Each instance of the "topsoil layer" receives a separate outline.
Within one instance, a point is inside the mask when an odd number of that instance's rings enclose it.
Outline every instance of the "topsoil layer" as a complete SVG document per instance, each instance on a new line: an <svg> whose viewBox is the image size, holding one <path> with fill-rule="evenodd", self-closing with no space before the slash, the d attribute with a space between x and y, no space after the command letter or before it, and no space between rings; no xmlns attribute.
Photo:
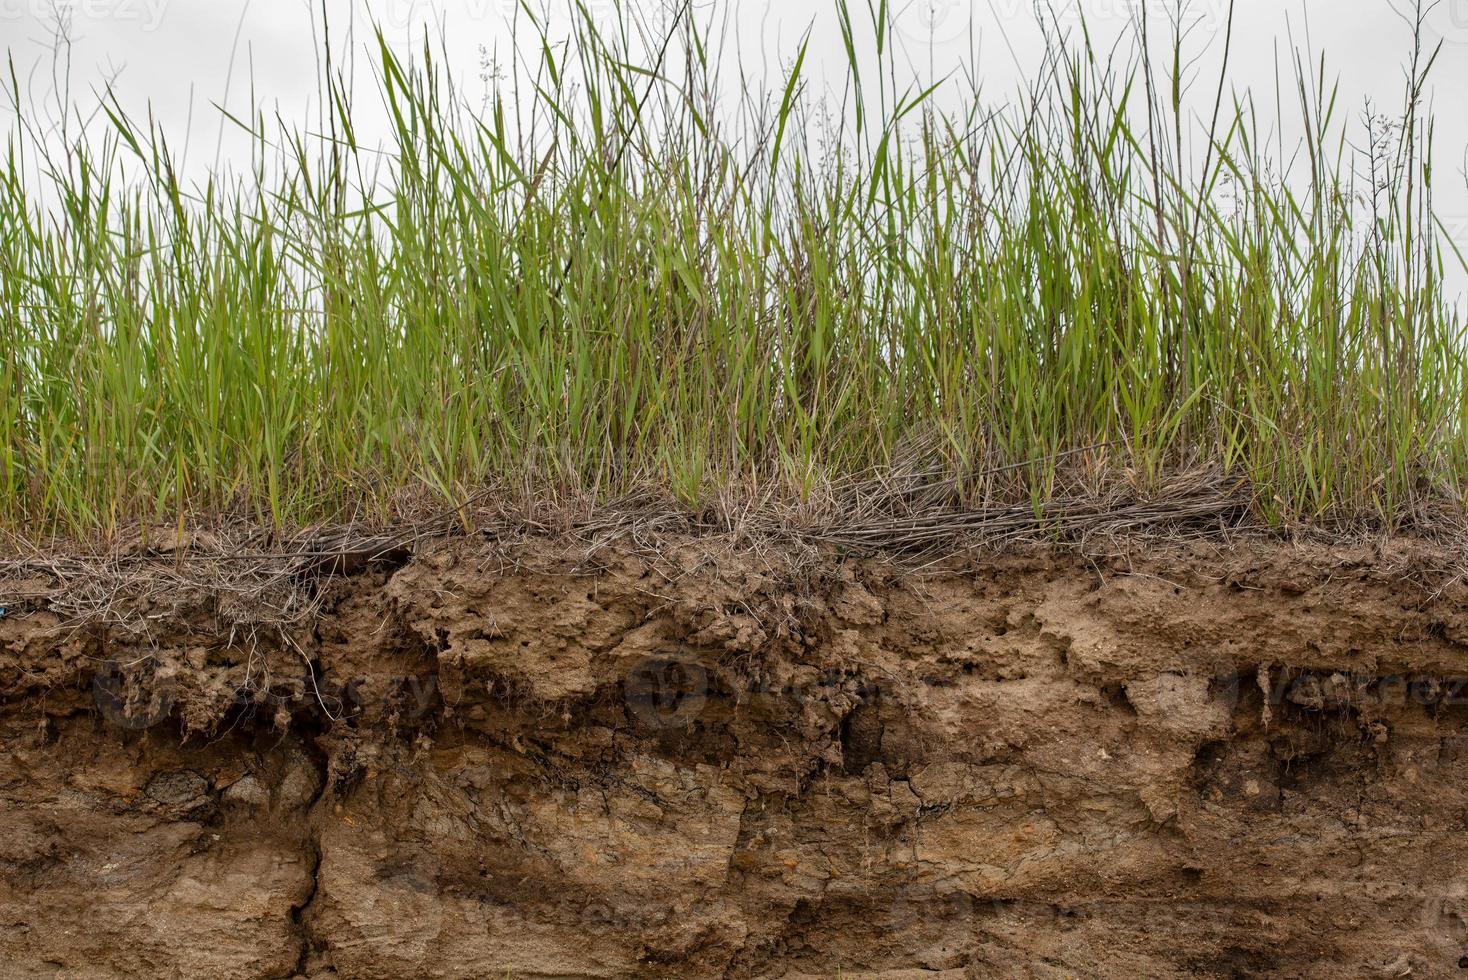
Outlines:
<svg viewBox="0 0 1468 980"><path fill-rule="evenodd" d="M674 537L652 550L617 544L592 551L556 539L440 541L351 575L304 583L320 606L288 625L252 624L225 589L124 590L102 617L77 623L53 600L0 598L0 974L6 977L874 977L1457 976L1468 960L1468 589L1428 545L1153 544L1103 555L1048 549L908 569L880 559L821 554L801 561L708 538Z"/></svg>

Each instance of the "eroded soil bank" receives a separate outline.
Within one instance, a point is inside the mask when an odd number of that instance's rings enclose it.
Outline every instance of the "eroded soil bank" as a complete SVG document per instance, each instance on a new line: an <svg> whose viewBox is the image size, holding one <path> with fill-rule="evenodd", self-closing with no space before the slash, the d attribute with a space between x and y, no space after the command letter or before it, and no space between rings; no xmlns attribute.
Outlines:
<svg viewBox="0 0 1468 980"><path fill-rule="evenodd" d="M903 569L882 559L825 555L812 562L693 537L589 551L544 537L507 545L463 538L422 546L410 561L319 583L320 612L291 627L248 629L228 600L205 589L159 596L104 623L71 624L41 601L13 603L0 623L0 973L7 977L819 977L1454 976L1468 958L1468 686L1468 590L1430 547L1398 542L1384 550L1267 543L1153 544L1098 554L1042 550Z"/></svg>

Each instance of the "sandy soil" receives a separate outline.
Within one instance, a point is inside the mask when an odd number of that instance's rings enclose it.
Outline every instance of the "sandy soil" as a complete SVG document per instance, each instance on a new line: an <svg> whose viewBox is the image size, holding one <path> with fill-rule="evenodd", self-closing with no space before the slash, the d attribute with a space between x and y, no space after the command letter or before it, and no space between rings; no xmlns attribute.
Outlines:
<svg viewBox="0 0 1468 980"><path fill-rule="evenodd" d="M1118 545L1104 555L1045 549L907 569L886 560L825 555L811 563L708 538L669 538L653 550L611 545L593 553L554 539L438 541L396 568L376 567L321 585L320 612L288 628L253 628L207 588L136 601L105 623L72 624L42 602L11 604L0 624L0 971L7 977L824 977L1451 976L1468 966L1468 686L1468 594L1429 545L1330 547L1268 542Z"/></svg>

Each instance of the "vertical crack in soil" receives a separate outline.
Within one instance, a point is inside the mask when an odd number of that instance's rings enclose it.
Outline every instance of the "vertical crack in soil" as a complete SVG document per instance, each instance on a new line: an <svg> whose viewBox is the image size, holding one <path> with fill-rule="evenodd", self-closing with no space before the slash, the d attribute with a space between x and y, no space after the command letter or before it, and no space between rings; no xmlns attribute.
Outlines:
<svg viewBox="0 0 1468 980"><path fill-rule="evenodd" d="M318 951L318 944L312 930L310 911L319 889L322 851L319 833L317 808L326 797L329 787L329 759L319 742L319 732L306 732L301 743L316 766L317 785L314 793L303 808L303 819L306 832L304 847L308 867L309 883L307 891L300 901L290 908L290 918L300 942L300 955L291 976L307 976L312 956Z"/></svg>

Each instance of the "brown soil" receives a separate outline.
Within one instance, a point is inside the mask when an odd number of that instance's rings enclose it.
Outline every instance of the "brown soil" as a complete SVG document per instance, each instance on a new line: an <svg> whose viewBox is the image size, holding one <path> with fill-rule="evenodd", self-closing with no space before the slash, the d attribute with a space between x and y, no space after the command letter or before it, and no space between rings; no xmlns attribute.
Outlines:
<svg viewBox="0 0 1468 980"><path fill-rule="evenodd" d="M122 600L102 622L69 623L51 602L13 603L0 623L0 973L7 977L824 977L1451 976L1468 960L1468 685L1468 590L1430 545L1149 544L1104 555L1045 549L917 567L831 554L792 560L713 538L671 537L653 551L613 545L590 552L557 539L437 541L405 563L318 583L319 611L290 625L250 627L224 595L203 588Z"/></svg>

